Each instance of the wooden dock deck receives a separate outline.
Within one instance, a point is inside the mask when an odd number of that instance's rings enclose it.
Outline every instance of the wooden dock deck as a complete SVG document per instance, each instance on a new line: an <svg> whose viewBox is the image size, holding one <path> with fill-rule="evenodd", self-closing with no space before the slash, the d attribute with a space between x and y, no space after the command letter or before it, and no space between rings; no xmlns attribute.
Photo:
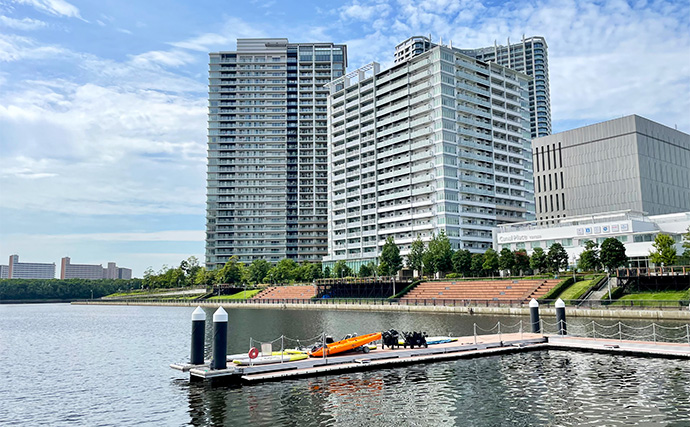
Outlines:
<svg viewBox="0 0 690 427"><path fill-rule="evenodd" d="M472 358L527 351L555 349L559 350L597 352L653 357L690 358L690 344L588 338L527 333L485 335L475 336L460 337L456 342L432 345L427 348L401 349L376 349L367 354L359 353L333 356L326 358L311 358L299 361L255 366L236 366L229 364L227 369L213 370L207 365L172 364L171 368L190 373L191 380L220 380L248 384L266 381L273 381L298 377L337 374L342 372L392 368L404 365L442 361L463 358Z"/></svg>

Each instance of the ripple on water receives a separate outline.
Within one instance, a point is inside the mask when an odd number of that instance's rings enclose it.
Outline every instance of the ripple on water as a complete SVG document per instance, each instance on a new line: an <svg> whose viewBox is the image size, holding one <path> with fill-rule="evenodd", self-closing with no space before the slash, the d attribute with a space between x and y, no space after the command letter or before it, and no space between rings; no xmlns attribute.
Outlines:
<svg viewBox="0 0 690 427"><path fill-rule="evenodd" d="M154 307L106 307L57 305L0 307L0 366L8 367L0 389L0 425L242 425L458 425L469 426L504 425L690 425L690 362L555 351L533 352L329 376L291 380L244 387L213 387L188 381L187 376L169 370L168 363L188 359L189 317L193 309ZM395 313L310 312L258 310L230 310L231 328L231 345L230 352L246 351L246 336L258 337L275 330L296 337L313 337L327 329L337 336L356 331L383 329L398 325L407 330L421 330L458 335L472 332L472 321L479 321L489 328L497 318Z"/></svg>

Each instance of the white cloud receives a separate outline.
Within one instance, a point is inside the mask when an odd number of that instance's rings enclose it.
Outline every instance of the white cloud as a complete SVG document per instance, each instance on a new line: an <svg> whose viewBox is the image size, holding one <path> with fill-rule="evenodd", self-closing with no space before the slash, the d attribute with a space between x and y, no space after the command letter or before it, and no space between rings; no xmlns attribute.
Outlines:
<svg viewBox="0 0 690 427"><path fill-rule="evenodd" d="M41 235L28 234L16 235L19 237L29 238L30 236L44 240L67 240L90 241L150 242L202 242L206 238L204 230L166 230L168 231L146 232L118 233L94 233L72 234L39 234Z"/></svg>
<svg viewBox="0 0 690 427"><path fill-rule="evenodd" d="M176 50L162 51L151 51L136 55L132 57L132 62L137 65L147 67L163 65L163 66L176 67L195 61L195 57L184 51L175 49Z"/></svg>
<svg viewBox="0 0 690 427"><path fill-rule="evenodd" d="M29 18L17 19L5 16L0 16L0 26L2 26L18 30L22 30L26 31L30 30L34 30L47 27L47 23L43 21Z"/></svg>
<svg viewBox="0 0 690 427"><path fill-rule="evenodd" d="M12 62L27 59L39 59L66 54L66 50L58 46L50 45L38 45L33 39L11 34L4 34L0 32L0 62Z"/></svg>
<svg viewBox="0 0 690 427"><path fill-rule="evenodd" d="M363 21L370 21L374 19L386 17L390 13L391 8L387 3L379 2L375 4L365 5L358 1L354 1L351 5L342 6L339 10L341 19L349 19Z"/></svg>
<svg viewBox="0 0 690 427"><path fill-rule="evenodd" d="M41 11L57 16L73 17L82 19L78 8L71 4L63 0L13 0L18 3L29 5Z"/></svg>

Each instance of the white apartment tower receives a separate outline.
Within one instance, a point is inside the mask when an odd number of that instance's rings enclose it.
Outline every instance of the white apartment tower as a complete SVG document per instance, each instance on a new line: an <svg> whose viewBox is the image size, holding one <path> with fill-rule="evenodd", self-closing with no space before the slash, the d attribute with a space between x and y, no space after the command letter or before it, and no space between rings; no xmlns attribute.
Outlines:
<svg viewBox="0 0 690 427"><path fill-rule="evenodd" d="M532 139L550 135L552 130L551 121L549 77L548 58L548 47L544 37L537 36L526 38L523 35L522 42L511 44L509 38L505 46L496 44L494 46L469 50L463 50L464 53L486 62L493 62L524 73L531 77L529 84L530 126Z"/></svg>
<svg viewBox="0 0 690 427"><path fill-rule="evenodd" d="M522 42L511 44L509 38L506 46L494 44L494 46L474 49L461 49L462 53L485 62L493 62L531 76L528 88L529 95L530 127L531 139L551 135L551 118L548 55L548 48L545 38L538 36L526 38L523 35ZM431 42L430 37L414 36L396 46L395 57L395 63L403 62L436 46L436 44Z"/></svg>
<svg viewBox="0 0 690 427"><path fill-rule="evenodd" d="M329 170L331 177L329 189L329 232L327 266L342 259L355 269L363 263L376 260L387 237L393 236L403 255L408 253L410 243L419 236L427 242L442 230L449 236L453 248L481 252L492 246L492 228L497 224L534 219L534 195L529 125L528 76L498 64L482 62L446 46L435 46L410 57L381 72L376 62L329 83Z"/></svg>
<svg viewBox="0 0 690 427"><path fill-rule="evenodd" d="M346 46L329 43L289 43L287 39L273 38L269 39L237 39L237 51L211 53L209 69L209 103L206 264L209 269L222 265L235 254L241 262L249 263L258 258L274 262L288 257L297 261L319 261L327 252L328 179L327 112L328 82L343 75L347 62Z"/></svg>

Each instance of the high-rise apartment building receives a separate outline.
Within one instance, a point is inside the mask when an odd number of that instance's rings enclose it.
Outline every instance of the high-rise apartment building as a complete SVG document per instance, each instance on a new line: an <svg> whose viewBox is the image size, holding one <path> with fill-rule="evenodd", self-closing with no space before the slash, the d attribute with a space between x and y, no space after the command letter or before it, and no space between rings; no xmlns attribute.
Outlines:
<svg viewBox="0 0 690 427"><path fill-rule="evenodd" d="M659 215L690 211L690 135L638 116L632 115L551 135L533 140L533 160L535 168L535 196L538 221L554 223L566 217L596 214L604 212L628 210L654 215Z"/></svg>
<svg viewBox="0 0 690 427"><path fill-rule="evenodd" d="M551 134L551 119L548 56L548 47L543 37L536 36L527 38L523 37L520 43L511 44L509 38L506 46L495 44L494 46L474 49L461 49L462 53L485 62L493 62L531 76L528 89L529 93L530 125L531 138L546 136ZM403 62L436 46L429 38L422 36L414 36L396 46L395 63Z"/></svg>
<svg viewBox="0 0 690 427"><path fill-rule="evenodd" d="M446 46L434 46L407 58L384 72L375 63L330 82L329 115L329 162L331 179L329 195L329 255L323 261L327 265L343 259L353 268L377 258L387 237L392 235L402 254L408 253L411 242L419 236L426 242L443 230L449 238L453 248L481 252L492 246L492 229L497 224L534 219L534 197L529 126L528 86L530 78L524 74L494 63L485 63Z"/></svg>
<svg viewBox="0 0 690 427"><path fill-rule="evenodd" d="M530 126L532 138L550 135L552 130L551 119L548 54L548 48L545 38L538 36L526 38L523 35L522 42L511 44L509 38L506 46L498 45L470 50L462 50L467 54L485 62L493 62L526 74L532 77L529 84Z"/></svg>
<svg viewBox="0 0 690 427"><path fill-rule="evenodd" d="M19 255L10 255L8 269L8 278L13 279L13 278L30 279L55 279L55 263L19 263Z"/></svg>
<svg viewBox="0 0 690 427"><path fill-rule="evenodd" d="M273 262L288 258L298 261L319 261L327 253L328 185L327 105L328 89L323 86L330 81L343 75L347 64L346 46L329 43L289 43L287 39L273 38L269 39L237 39L237 51L211 53L209 71L209 103L206 264L210 269L223 264L235 254L242 263L262 259Z"/></svg>

